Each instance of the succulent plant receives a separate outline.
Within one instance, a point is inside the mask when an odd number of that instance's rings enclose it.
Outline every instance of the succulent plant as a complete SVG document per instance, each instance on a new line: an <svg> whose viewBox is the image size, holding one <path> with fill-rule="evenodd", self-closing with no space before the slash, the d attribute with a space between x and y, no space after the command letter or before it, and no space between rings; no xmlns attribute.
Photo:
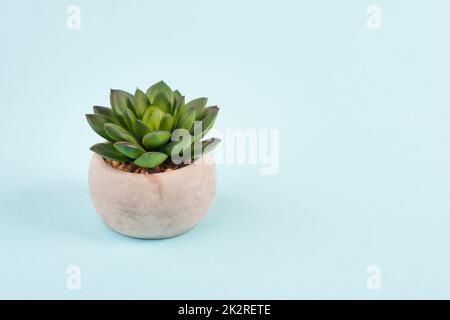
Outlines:
<svg viewBox="0 0 450 320"><path fill-rule="evenodd" d="M203 154L210 151L219 143L221 139L213 138L201 141L213 125L220 109L216 106L206 107L207 98L197 98L185 104L185 97L177 90L173 91L166 83L160 81L149 88L145 93L137 88L134 95L122 90L111 90L110 95L111 108L97 106L93 106L94 114L87 114L86 117L89 124L95 132L109 142L95 144L89 149L107 159L123 162L132 162L136 165L143 168L153 168L163 163L168 157L186 160L194 160Z"/></svg>

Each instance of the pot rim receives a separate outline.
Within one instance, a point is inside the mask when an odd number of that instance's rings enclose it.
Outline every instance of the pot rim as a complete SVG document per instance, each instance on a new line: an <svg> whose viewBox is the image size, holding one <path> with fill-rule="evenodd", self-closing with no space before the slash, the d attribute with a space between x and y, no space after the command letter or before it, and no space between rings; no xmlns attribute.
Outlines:
<svg viewBox="0 0 450 320"><path fill-rule="evenodd" d="M191 163L184 166L175 170L172 170L168 172L150 173L147 175L156 176L173 174L181 170L190 168L192 165L211 164L215 164L213 157L209 154L203 154ZM98 159L102 161L103 165L109 168L110 169L123 174L131 174L141 176L139 175L145 176L145 174L140 173L130 172L119 170L109 165L105 162L105 158L95 153L93 153L93 157L97 157ZM204 161L204 158L211 158L210 163L207 162L209 161ZM202 160L200 163L198 161Z"/></svg>

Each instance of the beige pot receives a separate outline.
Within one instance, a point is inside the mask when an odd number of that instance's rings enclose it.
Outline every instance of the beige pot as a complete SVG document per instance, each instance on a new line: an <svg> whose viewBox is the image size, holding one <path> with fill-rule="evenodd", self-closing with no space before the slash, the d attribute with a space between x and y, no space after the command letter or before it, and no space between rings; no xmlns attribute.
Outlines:
<svg viewBox="0 0 450 320"><path fill-rule="evenodd" d="M89 172L89 188L94 207L109 227L121 234L137 238L150 239L156 239L172 237L184 233L197 225L207 212L212 203L216 187L216 170L214 162L210 155L206 155L193 163L180 169L168 172L153 174L139 174L126 172L115 169L105 163L101 157L94 154L91 160Z"/></svg>

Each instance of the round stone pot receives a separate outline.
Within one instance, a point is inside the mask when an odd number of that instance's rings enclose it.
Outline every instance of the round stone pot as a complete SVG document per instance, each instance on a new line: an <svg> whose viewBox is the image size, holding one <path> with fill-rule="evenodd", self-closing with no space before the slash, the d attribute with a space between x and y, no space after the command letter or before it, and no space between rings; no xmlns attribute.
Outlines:
<svg viewBox="0 0 450 320"><path fill-rule="evenodd" d="M99 155L93 154L89 170L89 186L92 202L97 212L109 227L121 234L132 237L146 239L158 239L171 237L179 235L193 228L204 217L212 203L215 194L216 184L216 168L212 157L207 155L184 167L173 171L153 174L140 174L121 171L110 166Z"/></svg>

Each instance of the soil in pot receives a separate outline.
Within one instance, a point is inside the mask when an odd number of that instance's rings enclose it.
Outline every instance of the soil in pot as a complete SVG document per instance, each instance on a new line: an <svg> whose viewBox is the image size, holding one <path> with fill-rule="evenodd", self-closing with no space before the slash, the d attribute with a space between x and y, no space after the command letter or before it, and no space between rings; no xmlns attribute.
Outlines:
<svg viewBox="0 0 450 320"><path fill-rule="evenodd" d="M142 174L148 174L168 172L182 168L190 164L186 163L177 164L173 163L170 159L168 159L160 165L154 168L143 168L136 165L132 162L122 162L114 160L103 158L104 161L109 165L114 168L122 171L135 173Z"/></svg>

